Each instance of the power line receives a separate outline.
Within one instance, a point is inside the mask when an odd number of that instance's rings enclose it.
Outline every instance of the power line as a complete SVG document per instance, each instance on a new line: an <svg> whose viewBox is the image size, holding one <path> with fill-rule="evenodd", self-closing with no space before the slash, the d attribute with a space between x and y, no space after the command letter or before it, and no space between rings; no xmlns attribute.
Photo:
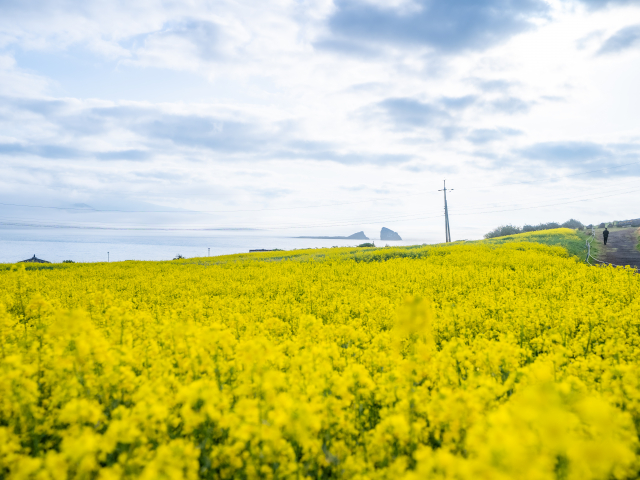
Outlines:
<svg viewBox="0 0 640 480"><path fill-rule="evenodd" d="M368 219L374 222L381 221L385 221L389 214L381 214L370 217L359 217L351 219L338 220L342 225L346 222L354 222L349 224L355 225L360 224L369 224ZM518 208L511 208L500 210L494 210L502 205L499 204L493 204L467 208L467 210L475 211L480 210L494 209L486 212L486 213L506 211L512 211L531 208L538 208L538 206ZM405 220L421 218L424 213L410 213L412 214L396 215L392 218ZM142 226L147 226L156 227L158 222L144 224L137 221L134 225L124 225L123 228L136 228ZM290 222L285 224L281 224L282 227L290 227L294 228L300 224L297 222ZM258 228L264 228L268 229L272 227L274 223L272 223L255 226ZM558 200L571 199L572 197L563 196L551 198L553 200ZM85 221L78 225L70 225L68 222L62 225L68 225L74 227L86 225ZM228 226L224 228L247 228L241 225ZM470 215L474 213L461 213L457 215ZM590 194L586 196L587 200L594 197ZM464 211L466 206L462 206L457 209ZM6 217L3 218L13 220L17 218L15 217ZM336 220L329 220L331 225L335 224ZM511 207L513 203L503 204L503 205ZM571 201L579 201L575 196ZM180 227L187 228L183 222ZM623 185L629 183L636 183L635 182L624 182ZM20 220L24 220L24 217L17 217ZM562 204L564 203L553 203L550 205ZM199 224L194 228L202 228ZM32 222L39 222L36 218ZM476 212L480 214L484 212ZM99 224L98 227L103 228ZM454 215L456 214L454 209Z"/></svg>
<svg viewBox="0 0 640 480"><path fill-rule="evenodd" d="M266 228L238 227L216 227L218 228L195 227L188 228L182 227L121 227L78 225L52 224L12 222L0 221L0 225L45 228L100 230L150 231L234 231L243 230L247 231L252 230L287 230L301 228L333 227L359 225L370 225L378 223L387 223L421 219L442 217L444 215L440 214L428 217L418 217L406 219L398 219L398 217L383 219L373 222L341 223L285 226L278 226Z"/></svg>
<svg viewBox="0 0 640 480"><path fill-rule="evenodd" d="M458 205L456 209L463 211L474 211L499 208L503 206L509 207L516 206L511 202L507 203L483 205L478 206ZM389 214L383 214L370 217L361 217L350 219L338 220L342 223L347 222L355 222L349 225L366 224L367 220L376 221L384 221ZM412 214L395 215L393 219L401 219L406 220L422 218L423 213L410 213ZM122 225L123 228L135 228L143 226L156 227L158 222L150 223L145 223L135 222L135 224L129 225ZM558 200L571 199L576 200L576 197L569 197L564 195L548 198L548 200ZM19 223L24 220L23 216L19 217L3 216L5 220L15 220ZM75 225L67 222L61 225L68 225L73 228L80 227L87 224L84 222ZM296 221L279 225L295 228L298 224ZM273 223L256 226L256 228L264 228L269 229L273 224ZM494 211L512 211L520 209L518 208L509 208L506 210L491 210ZM616 185L624 185L637 182L633 181L619 183ZM243 229L246 227L240 226L229 226L225 228L236 228ZM181 227L190 229L193 227L181 223ZM529 200L525 199L517 203L521 204ZM474 213L461 213L460 215L469 215ZM196 230L202 227L199 225L195 226ZM33 219L32 222L38 222L38 219ZM592 198L590 193L586 199ZM330 220L332 225L336 221ZM454 207L454 216L456 208ZM102 228L102 225L96 226ZM110 225L104 225L105 228ZM52 226L52 223L47 224ZM59 225L61 223L55 222Z"/></svg>
<svg viewBox="0 0 640 480"><path fill-rule="evenodd" d="M193 228L174 227L149 227L145 228L135 227L84 226L78 225L50 224L33 223L29 224L20 222L6 222L0 221L0 225L13 226L21 226L41 228L60 228L105 230L174 231L212 231L235 230L260 230L260 228L242 227ZM399 218L397 215L391 218L379 219L374 222L366 222L360 221L356 223L332 223L307 225L271 226L263 230L283 230L301 228L335 227L339 226L370 225L377 223L395 223L408 220L417 220L443 217L442 213L437 215L417 216L412 215L406 216L412 218ZM640 191L640 189L629 190L629 191L613 193L613 194L574 200L565 202L510 209L479 212L453 214L458 216L477 215L515 211L530 209L543 208L617 196Z"/></svg>
<svg viewBox="0 0 640 480"><path fill-rule="evenodd" d="M292 207L287 207L263 209L216 210L186 210L182 209L164 210L129 210L103 209L72 207L59 207L35 205L18 204L8 203L0 203L0 205L30 208L80 211L89 213L90 212L132 213L174 213L178 214L189 213L229 213L291 210L311 208L317 208L365 203L369 203L381 200L386 200L383 198L379 198L350 202L346 202L330 204L315 205ZM392 198L403 198L424 195L424 192L414 194L398 196Z"/></svg>
<svg viewBox="0 0 640 480"><path fill-rule="evenodd" d="M499 210L471 213L466 213L456 214L454 215L462 216L475 215L491 213L499 213L511 211L516 211L529 209L542 208L575 203L597 199L607 198L615 196L627 194L629 193L640 192L640 189L636 189L623 192L621 192L609 195L594 197L593 196L581 199L558 203L518 208L515 209Z"/></svg>
<svg viewBox="0 0 640 480"><path fill-rule="evenodd" d="M446 193L448 189L446 187L446 180L444 180L443 189L438 191L443 191L444 193L444 205L445 227L445 231L446 241L447 243L451 242L450 230L448 210L447 203ZM453 191L453 188L448 190Z"/></svg>
<svg viewBox="0 0 640 480"><path fill-rule="evenodd" d="M483 210L489 208L498 208L503 206L507 207L530 204L534 197L525 197L519 199L514 202L513 201L509 202L492 203L488 205L484 205L476 206L478 203L470 204L456 204L456 208L460 210L472 210L470 211ZM552 201L576 198L565 194L560 195L556 195L545 197L548 200L554 200ZM635 180L624 182L616 182L616 186L635 184L637 185L638 181L634 179ZM539 199L541 195L536 195L535 200ZM591 194L586 195L586 197L591 197Z"/></svg>
<svg viewBox="0 0 640 480"><path fill-rule="evenodd" d="M514 202L489 204L477 206L471 206L470 204L456 205L456 208L460 211L474 211L499 208L504 207L514 207L525 206L539 203L539 196L537 196L533 202L531 199L525 199ZM592 198L592 193L576 196L569 196L565 195L546 197L544 198L548 201L557 202L561 200L575 200L579 198ZM619 185L625 185L631 183L637 185L637 181L622 183Z"/></svg>
<svg viewBox="0 0 640 480"><path fill-rule="evenodd" d="M291 207L284 207L261 209L214 210L189 210L183 209L161 210L130 210L108 209L102 209L79 207L62 207L8 203L0 202L0 205L26 208L49 209L67 211L76 211L90 213L94 212L105 213L172 213L176 214L193 213L229 213L252 212L295 210L301 209L331 207L375 202L388 199L382 198L371 199L349 202ZM435 192L422 192L414 194L394 196L393 199L419 196L428 193L437 193Z"/></svg>
<svg viewBox="0 0 640 480"><path fill-rule="evenodd" d="M36 227L41 225L48 228L60 228L114 230L200 230L265 230L284 229L307 228L339 226L358 225L372 225L378 223L382 223L404 221L425 218L422 213L415 213L406 215L395 215L391 218L387 217L369 217L339 221L331 221L327 223L323 223L307 225L296 223L290 223L280 224L275 226L271 224L261 225L255 225L251 227L236 225L227 225L223 227L214 227L198 225L192 226L188 226L182 225L174 227L156 227L157 224L146 224L124 225L115 227L103 224L93 225L89 225L85 223L71 224L67 223L51 222L45 224L36 221L28 222L24 222L8 219L0 220L0 225L25 226L31 226ZM435 218L443 215L439 214L428 218Z"/></svg>
<svg viewBox="0 0 640 480"><path fill-rule="evenodd" d="M375 202L385 200L385 197L369 198L369 199L350 202L342 202L329 204L309 205L290 207L284 207L260 209L213 210L191 210L183 209L161 210L134 210L104 209L72 207L60 207L7 203L0 203L0 205L28 208L48 209L74 211L109 213L170 213L174 214L195 213L232 213L249 212L280 211L328 207L350 205ZM535 184L544 181L552 181L621 168L627 166L640 164L640 162L634 162L615 166L568 175L536 180L499 184L490 186L472 187L458 187L458 190L474 190L503 187L516 185ZM433 191L404 195L394 195L392 199L413 197L423 195L427 193L438 193ZM187 194L182 196L193 196Z"/></svg>
<svg viewBox="0 0 640 480"><path fill-rule="evenodd" d="M473 190L491 188L497 188L499 187L537 183L543 181L547 182L561 179L566 178L570 178L583 175L616 169L632 165L640 164L640 162L634 162L625 164L614 166L573 174L561 176L553 177L549 177L545 179L539 179L528 181L500 184L490 186L482 187L476 187L462 188L462 190Z"/></svg>
<svg viewBox="0 0 640 480"><path fill-rule="evenodd" d="M386 214L387 216L382 216L379 214L371 217L360 217L352 219L338 220L340 222L356 222L355 224L370 220L375 222L378 221L382 221L392 214ZM417 216L424 215L424 213L410 213L412 214L394 215L394 218L399 219L411 219ZM300 224L296 222L281 224L283 226L289 226L294 227ZM157 223L143 224L137 222L134 226L146 225L153 226L157 225ZM73 224L66 223L66 225L77 226L87 225L83 222L75 225ZM268 228L271 224L267 224L256 226L259 228ZM5 215L4 219L12 220L17 217L6 217ZM49 225L56 224L61 224L58 222L49 223ZM243 227L236 227L228 226L228 228L245 228ZM337 221L333 220L331 224L335 223Z"/></svg>

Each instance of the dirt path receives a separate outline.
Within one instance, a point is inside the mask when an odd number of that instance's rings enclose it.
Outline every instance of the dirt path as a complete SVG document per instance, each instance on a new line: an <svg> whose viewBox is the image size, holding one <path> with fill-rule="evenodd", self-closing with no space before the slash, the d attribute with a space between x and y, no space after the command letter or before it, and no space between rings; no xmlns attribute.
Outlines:
<svg viewBox="0 0 640 480"><path fill-rule="evenodd" d="M617 265L629 265L640 269L640 252L636 248L638 241L638 229L634 228L624 228L620 229L612 230L608 238L608 242L606 246L603 245L603 241L602 230L596 230L596 240L600 252L598 256L599 260Z"/></svg>

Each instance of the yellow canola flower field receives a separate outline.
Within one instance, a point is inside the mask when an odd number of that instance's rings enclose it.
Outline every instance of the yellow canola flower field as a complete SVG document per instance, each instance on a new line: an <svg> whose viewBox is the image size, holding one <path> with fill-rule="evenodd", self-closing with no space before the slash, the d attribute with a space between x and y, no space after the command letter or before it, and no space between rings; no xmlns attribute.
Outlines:
<svg viewBox="0 0 640 480"><path fill-rule="evenodd" d="M640 382L640 279L631 269L589 267L561 247L530 243L536 236L530 235L500 246L489 242L408 248L310 250L160 262L58 265L37 268L5 265L0 273L0 479L216 479L221 478L496 479L631 479L639 476ZM574 239L574 232L561 229L555 234Z"/></svg>

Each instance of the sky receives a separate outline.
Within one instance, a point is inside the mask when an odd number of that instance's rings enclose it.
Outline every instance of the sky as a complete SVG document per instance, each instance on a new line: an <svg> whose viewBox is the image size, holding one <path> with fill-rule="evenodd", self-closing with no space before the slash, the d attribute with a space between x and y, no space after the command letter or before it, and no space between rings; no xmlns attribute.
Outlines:
<svg viewBox="0 0 640 480"><path fill-rule="evenodd" d="M494 227L576 219L585 223L640 218L640 0L412 0L140 1L1 0L0 15L0 225L89 228L254 229L279 235L347 235L361 230L374 239L384 225L406 237L432 242L444 240L443 181L447 181L452 239L477 239Z"/></svg>

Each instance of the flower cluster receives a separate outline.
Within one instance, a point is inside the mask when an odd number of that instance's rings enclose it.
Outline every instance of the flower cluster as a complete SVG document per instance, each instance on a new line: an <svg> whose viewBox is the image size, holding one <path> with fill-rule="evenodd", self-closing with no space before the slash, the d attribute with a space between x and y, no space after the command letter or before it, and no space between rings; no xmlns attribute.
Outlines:
<svg viewBox="0 0 640 480"><path fill-rule="evenodd" d="M0 272L0 478L23 479L166 479L270 478L615 479L637 478L640 471L638 434L640 423L640 279L631 269L587 267L563 248L525 242L487 243L380 249L331 249L158 262L127 262L107 264L66 264L31 270L15 266Z"/></svg>

